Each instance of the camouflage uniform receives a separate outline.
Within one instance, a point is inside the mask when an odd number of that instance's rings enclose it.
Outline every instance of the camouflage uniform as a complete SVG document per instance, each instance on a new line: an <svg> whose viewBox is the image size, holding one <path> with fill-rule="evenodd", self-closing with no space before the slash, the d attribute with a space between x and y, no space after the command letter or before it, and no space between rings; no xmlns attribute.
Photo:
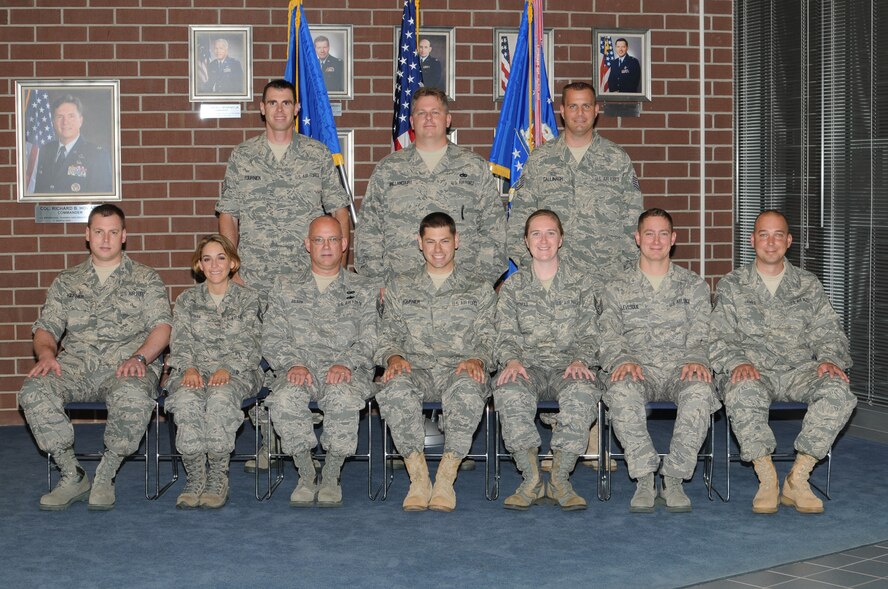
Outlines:
<svg viewBox="0 0 888 589"><path fill-rule="evenodd" d="M523 239L524 225L529 215L539 209L551 209L561 218L565 234L571 237L564 244L560 253L561 259L573 259L591 266L600 277L619 273L638 256L633 238L637 218L643 209L643 201L634 169L628 155L616 144L595 133L591 144L580 163L575 161L562 136L535 149L529 156L513 197L508 236L510 257L520 265L529 263L530 257Z"/></svg>
<svg viewBox="0 0 888 589"><path fill-rule="evenodd" d="M608 377L621 364L634 363L642 367L643 380L634 381L630 375L618 382L609 382L604 398L609 409L614 430L624 449L630 477L637 478L657 471L660 461L647 429L645 403L651 401L673 401L678 409L669 451L660 470L664 476L689 480L696 466L698 453L709 427L709 415L720 408L712 383L680 379L682 368L690 362L709 366L709 324L711 308L709 287L697 274L671 263L659 289L655 291L649 281L637 266L617 277L605 287L602 306L600 359Z"/></svg>
<svg viewBox="0 0 888 589"><path fill-rule="evenodd" d="M818 279L813 274L795 267L784 259L785 274L775 294L771 295L756 271L754 262L735 270L720 280L717 289L718 298L711 325L711 357L733 430L740 444L742 460L749 461L773 453L777 444L767 422L770 403L774 401L807 402L808 410L795 445L796 451L821 459L826 455L834 440L851 415L857 401L846 382L838 378L826 376L818 379L817 368L822 362L830 362L845 370L851 365L847 338ZM746 380L731 385L730 376L735 367L745 363L752 363L761 375L761 380Z"/></svg>
<svg viewBox="0 0 888 589"><path fill-rule="evenodd" d="M563 379L566 368L575 360L583 360L594 374L597 365L596 354L599 334L595 301L596 285L590 275L571 263L562 260L548 292L534 275L530 265L511 276L502 287L497 305L496 323L497 327L496 358L500 370L512 359L520 361L530 377L529 382L519 375L515 381L497 386L494 397L502 422L503 436L507 449L514 454L539 446L541 441L534 421L538 400L558 400L559 410L551 441L551 449L578 455L584 454L587 447L590 426L595 421L597 404L601 397L602 389L598 381Z"/></svg>
<svg viewBox="0 0 888 589"><path fill-rule="evenodd" d="M177 299L174 311L169 364L173 369L169 389L171 393L165 404L166 410L174 414L177 427L176 447L182 455L207 454L228 454L234 450L236 433L243 422L242 401L257 394L261 381L259 339L259 303L257 291L229 281L228 289L218 308L210 295L206 283L198 285L182 293ZM217 370L224 369L230 373L230 382L224 385L194 388L182 386L181 381L188 368L196 368L206 383Z"/></svg>
<svg viewBox="0 0 888 589"><path fill-rule="evenodd" d="M377 364L386 366L390 357L400 355L411 364L412 371L398 376L388 382L377 396L381 414L387 422L398 450L405 456L424 451L424 424L421 407L423 401L441 401L446 422L445 451L462 458L468 453L489 393L488 382L479 383L463 372L456 376L455 370L460 362L472 358L481 360L485 373L491 368L496 296L491 286L478 276L467 274L458 266L437 292L424 265L413 272L397 276L387 287L380 342L374 358Z"/></svg>
<svg viewBox="0 0 888 589"><path fill-rule="evenodd" d="M447 150L434 172L430 172L419 153L412 147L392 153L379 162L370 179L362 204L355 234L355 268L358 273L376 278L385 283L391 282L397 269L411 268L424 261L417 242L418 224L427 214L440 211L449 214L459 226L460 246L455 260L467 272L483 277L493 284L506 269L505 232L505 214L495 181L484 160L472 152L449 143Z"/></svg>
<svg viewBox="0 0 888 589"><path fill-rule="evenodd" d="M155 270L131 260L125 253L120 265L102 285L93 268L91 258L72 268L62 271L50 286L40 318L34 323L33 330L44 329L62 343L57 359L63 374L59 377L54 374L26 379L18 398L40 450L54 454L71 447L74 442L74 430L63 408L67 402L104 401L109 409L104 436L105 448L124 457L137 449L155 405L157 384L161 368L159 361L149 365L143 377L116 378L117 367L135 353L156 326L172 323L166 289Z"/></svg>
<svg viewBox="0 0 888 589"><path fill-rule="evenodd" d="M333 165L331 153L322 143L295 133L290 146L279 163L268 145L266 135L262 134L239 145L231 152L220 198L216 205L216 212L230 214L239 220L239 238L238 251L242 264L239 272L245 283L256 289L264 300L277 275L308 267L309 257L303 254L302 243L312 219L348 205L348 199Z"/></svg>
<svg viewBox="0 0 888 589"><path fill-rule="evenodd" d="M340 269L339 277L321 294L309 269L279 277L270 293L268 309L263 319L262 352L278 375L266 402L275 431L280 435L284 452L289 455L303 454L317 445L309 404L310 399L316 401L325 418L321 442L327 452L343 456L350 456L356 451L359 412L374 392L372 355L377 340L379 285L369 279ZM313 376L312 386L298 386L287 381L287 371L294 366L305 366ZM331 366L338 364L349 368L352 374L350 383L325 384L326 376Z"/></svg>

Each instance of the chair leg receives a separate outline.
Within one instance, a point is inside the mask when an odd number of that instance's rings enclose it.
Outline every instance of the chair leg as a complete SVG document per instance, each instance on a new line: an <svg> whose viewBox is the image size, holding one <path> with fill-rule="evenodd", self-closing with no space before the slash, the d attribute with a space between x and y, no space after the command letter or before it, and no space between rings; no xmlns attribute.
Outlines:
<svg viewBox="0 0 888 589"><path fill-rule="evenodd" d="M494 475L493 488L491 494L492 500L498 499L501 476L501 460L503 456L501 438L502 434L501 429L501 419L498 411L494 411L494 428L495 446Z"/></svg>
<svg viewBox="0 0 888 589"><path fill-rule="evenodd" d="M710 421L709 430L707 434L707 449L704 455L704 481L707 487L709 501L713 501L713 480L714 458L715 423L715 415L713 412L710 416Z"/></svg>
<svg viewBox="0 0 888 589"><path fill-rule="evenodd" d="M599 425L599 438L598 443L599 453L598 458L599 462L599 466L597 474L597 496L600 501L606 501L609 497L609 489L606 489L606 483L609 483L610 471L610 456L606 449L605 433L608 428L604 421L604 406L603 401L599 400L597 407L597 422Z"/></svg>
<svg viewBox="0 0 888 589"><path fill-rule="evenodd" d="M492 401L489 398L484 410L484 428L485 450L485 497L489 502L497 498L491 494L490 487L490 473L491 451L490 437L491 435L491 405Z"/></svg>
<svg viewBox="0 0 888 589"><path fill-rule="evenodd" d="M167 414L166 424L169 440L169 454L161 454L159 443L159 426L160 408L158 403L155 408L154 446L155 484L154 495L150 499L155 500L159 499L170 487L178 481L179 475L179 457L175 449L175 440L176 434L175 423L171 416ZM169 458L171 466L171 478L161 486L160 481L160 461L162 457Z"/></svg>
<svg viewBox="0 0 888 589"><path fill-rule="evenodd" d="M373 489L373 430L372 399L368 399L367 404L367 436L368 452L367 456L368 466L367 485L368 493L368 497L371 501L375 501L379 491L374 494Z"/></svg>

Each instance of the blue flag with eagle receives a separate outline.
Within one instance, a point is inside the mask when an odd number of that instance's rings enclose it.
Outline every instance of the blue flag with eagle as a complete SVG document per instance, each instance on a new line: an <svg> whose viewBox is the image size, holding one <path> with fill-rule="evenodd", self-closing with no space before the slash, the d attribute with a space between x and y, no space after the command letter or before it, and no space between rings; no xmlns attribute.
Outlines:
<svg viewBox="0 0 888 589"><path fill-rule="evenodd" d="M554 138L558 132L542 48L543 35L541 1L527 0L523 11L503 103L489 160L491 172L508 180L513 190L518 184L524 164L535 145Z"/></svg>

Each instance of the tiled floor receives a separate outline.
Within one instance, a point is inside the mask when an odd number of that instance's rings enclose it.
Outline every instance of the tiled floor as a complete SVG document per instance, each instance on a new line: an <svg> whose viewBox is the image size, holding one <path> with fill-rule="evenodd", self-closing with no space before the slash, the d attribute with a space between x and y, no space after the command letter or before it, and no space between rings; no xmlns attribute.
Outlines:
<svg viewBox="0 0 888 589"><path fill-rule="evenodd" d="M862 589L888 589L888 540L875 544L825 556L784 565L774 568L693 586L693 589L732 589L755 588L804 589L827 589L836 587Z"/></svg>

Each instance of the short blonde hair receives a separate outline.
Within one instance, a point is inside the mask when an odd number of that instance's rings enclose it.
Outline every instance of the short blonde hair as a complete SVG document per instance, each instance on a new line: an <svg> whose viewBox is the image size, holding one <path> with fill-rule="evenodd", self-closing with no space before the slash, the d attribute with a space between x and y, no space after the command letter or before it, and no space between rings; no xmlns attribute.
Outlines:
<svg viewBox="0 0 888 589"><path fill-rule="evenodd" d="M209 243L216 243L220 245L228 258L233 261L234 265L231 271L230 276L238 271L240 267L241 261L233 244L228 238L220 234L211 234L202 238L198 244L195 251L192 256L192 269L196 275L205 278L205 276L201 269L199 264L203 250Z"/></svg>

